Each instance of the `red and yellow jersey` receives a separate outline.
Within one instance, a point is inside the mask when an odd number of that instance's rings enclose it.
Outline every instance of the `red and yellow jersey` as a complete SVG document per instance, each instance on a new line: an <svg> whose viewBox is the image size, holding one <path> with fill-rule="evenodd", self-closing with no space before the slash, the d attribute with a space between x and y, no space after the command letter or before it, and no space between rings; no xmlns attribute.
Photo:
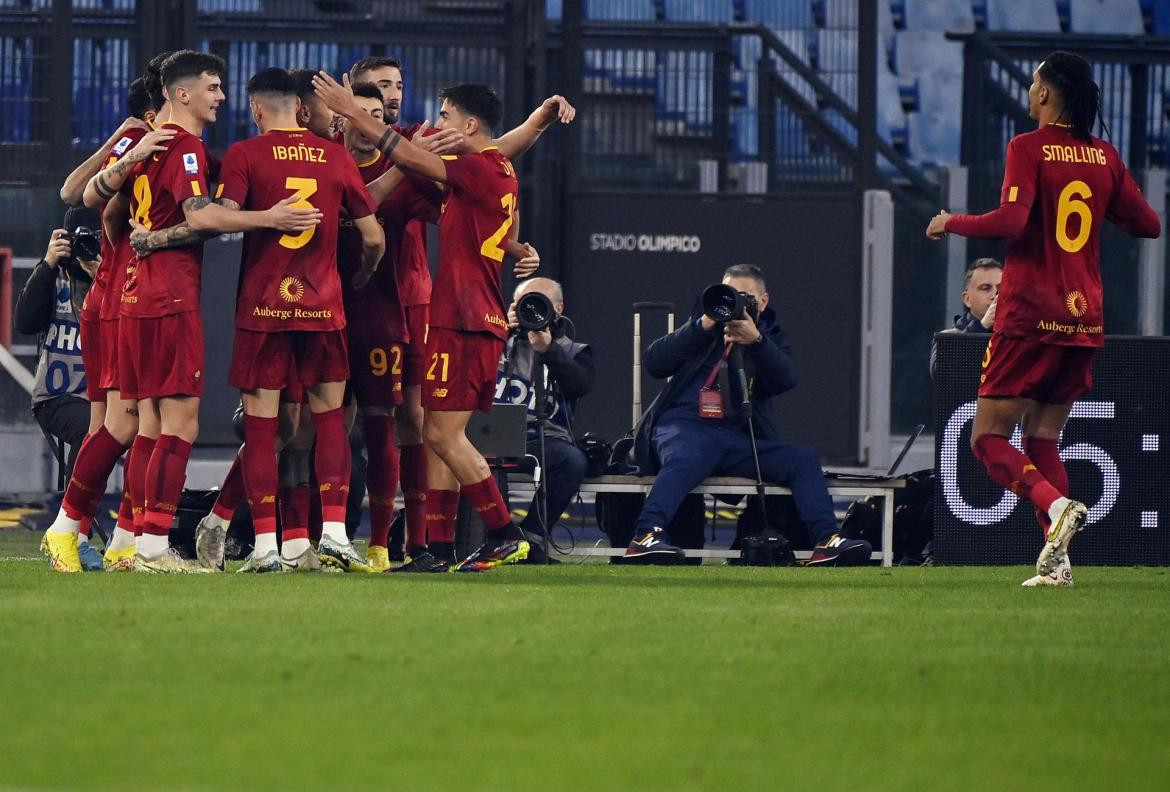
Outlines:
<svg viewBox="0 0 1170 792"><path fill-rule="evenodd" d="M101 260L90 290L87 294L82 307L82 319L89 320L96 318L105 318L107 294L114 293L112 315L116 317L123 278L116 276L115 271L116 246L111 243L101 228ZM130 128L115 142L101 170L106 170L120 160L146 133L146 129ZM120 240L119 245L124 244L128 249L128 232ZM103 202L99 208L99 217L104 213L107 202Z"/></svg>
<svg viewBox="0 0 1170 792"><path fill-rule="evenodd" d="M1158 236L1159 222L1111 144L1095 137L1088 142L1074 138L1067 126L1049 125L1015 137L1008 146L1000 209L982 216L956 216L947 221L947 230L969 236L1006 236L1004 228L1018 229L1018 221L1025 221L1021 230L1009 236L1006 244L1004 273L997 305L995 330L1009 337L1026 338L1052 344L1083 346L1102 346L1104 333L1103 294L1100 268L1100 237L1103 220L1108 219L1133 236Z"/></svg>
<svg viewBox="0 0 1170 792"><path fill-rule="evenodd" d="M469 332L487 332L503 340L507 334L507 321L500 289L501 269L505 254L503 246L509 235L517 210L518 184L512 164L495 146L477 153L443 156L446 165L448 190L440 219L440 258L430 310L430 325Z"/></svg>
<svg viewBox="0 0 1170 792"><path fill-rule="evenodd" d="M299 199L293 206L317 207L324 217L319 225L293 235L269 228L245 233L237 298L236 327L262 332L338 330L346 326L337 258L340 213L344 208L351 219L372 215L375 208L355 163L344 147L299 129L276 129L233 145L224 157L218 196L235 202L244 210L265 210L293 195Z"/></svg>

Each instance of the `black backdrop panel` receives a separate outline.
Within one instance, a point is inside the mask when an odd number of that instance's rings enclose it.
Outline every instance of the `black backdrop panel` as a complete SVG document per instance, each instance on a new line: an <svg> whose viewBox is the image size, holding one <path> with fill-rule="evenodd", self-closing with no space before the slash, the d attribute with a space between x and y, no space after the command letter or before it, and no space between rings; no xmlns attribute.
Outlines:
<svg viewBox="0 0 1170 792"><path fill-rule="evenodd" d="M570 253L565 284L566 312L576 324L578 338L593 345L598 374L594 392L583 400L577 419L578 432L595 430L611 441L630 429L632 377L632 303L643 301L675 302L679 321L685 321L702 288L720 280L725 267L750 261L764 268L772 303L789 335L800 384L781 399L784 439L811 445L830 463L850 462L856 460L860 318L860 210L851 196L762 199L697 198L690 196L590 195L572 199ZM642 348L666 330L662 312L647 316L643 323ZM660 386L644 379L643 408Z"/></svg>
<svg viewBox="0 0 1170 792"><path fill-rule="evenodd" d="M1071 496L1090 506L1088 527L1072 544L1073 563L1170 565L1170 492L1165 475L1170 468L1170 400L1165 391L1170 376L1170 338L1110 337L1094 359L1094 389L1075 405L1059 444L1070 480ZM993 482L968 448L981 362L988 335L937 334L939 349L935 386L936 467L938 473L933 551L937 562L957 564L1012 564L1033 562L1044 542L1031 506Z"/></svg>
<svg viewBox="0 0 1170 792"><path fill-rule="evenodd" d="M199 445L237 445L238 441L231 425L231 419L239 400L239 392L228 385L227 379L233 342L236 295L242 240L239 235L213 239L205 244L202 277L202 312L205 340L206 371L205 391L200 410Z"/></svg>

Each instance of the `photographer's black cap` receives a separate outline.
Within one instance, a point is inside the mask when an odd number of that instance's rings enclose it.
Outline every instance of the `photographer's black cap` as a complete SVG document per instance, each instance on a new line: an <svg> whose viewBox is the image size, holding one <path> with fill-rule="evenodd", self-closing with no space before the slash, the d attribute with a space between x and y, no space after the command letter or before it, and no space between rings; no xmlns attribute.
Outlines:
<svg viewBox="0 0 1170 792"><path fill-rule="evenodd" d="M79 227L87 227L99 233L101 228L101 216L96 209L81 206L68 208L61 227L71 233Z"/></svg>

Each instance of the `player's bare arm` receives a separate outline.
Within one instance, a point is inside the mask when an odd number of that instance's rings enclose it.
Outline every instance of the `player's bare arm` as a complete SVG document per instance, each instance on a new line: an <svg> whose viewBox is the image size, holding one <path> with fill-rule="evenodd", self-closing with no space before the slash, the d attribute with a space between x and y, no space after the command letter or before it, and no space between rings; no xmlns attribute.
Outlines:
<svg viewBox="0 0 1170 792"><path fill-rule="evenodd" d="M519 232L519 214L517 213L508 235L504 242L503 247L506 255L518 259L513 270L515 276L522 279L530 276L538 270L540 263L540 256L535 247L528 243L522 243L518 242Z"/></svg>
<svg viewBox="0 0 1170 792"><path fill-rule="evenodd" d="M366 185L366 186L376 206L382 204L390 195L405 179L405 172L401 169L394 166Z"/></svg>
<svg viewBox="0 0 1170 792"><path fill-rule="evenodd" d="M86 207L95 208L104 202L112 199L122 187L135 165L153 155L166 150L166 143L176 134L173 129L150 130L123 158L109 168L99 171L89 180L84 189L83 200Z"/></svg>
<svg viewBox="0 0 1170 792"><path fill-rule="evenodd" d="M108 202L102 216L103 230L111 244L116 244L125 232L130 215L130 203L127 197L120 193Z"/></svg>
<svg viewBox="0 0 1170 792"><path fill-rule="evenodd" d="M60 196L63 202L70 206L76 206L82 202L86 185L103 167L111 153L112 148L128 129L147 129L145 122L131 116L126 118L114 133L88 158L70 173L61 187Z"/></svg>
<svg viewBox="0 0 1170 792"><path fill-rule="evenodd" d="M362 236L362 265L351 281L352 288L359 289L364 287L377 269L379 263L385 252L385 237L382 227L378 222L375 215L368 215L354 220L354 225Z"/></svg>
<svg viewBox="0 0 1170 792"><path fill-rule="evenodd" d="M548 98L520 125L493 141L503 155L511 159L519 157L532 147L544 131L559 120L563 124L570 124L575 119L576 109L563 96L555 95Z"/></svg>
<svg viewBox="0 0 1170 792"><path fill-rule="evenodd" d="M319 72L313 80L315 91L333 112L343 117L368 139L375 142L376 147L397 164L408 168L436 181L446 182L446 167L440 156L415 145L381 121L368 114L355 102L347 75L343 75L343 85L339 83L326 72Z"/></svg>
<svg viewBox="0 0 1170 792"><path fill-rule="evenodd" d="M299 233L319 224L323 216L318 208L294 206L302 200L294 195L284 199L269 209L259 211L239 209L239 205L233 201L222 199L214 204L205 196L197 196L187 199L182 206L186 220L192 230L198 232L212 232L216 234L242 232L269 228L288 233Z"/></svg>

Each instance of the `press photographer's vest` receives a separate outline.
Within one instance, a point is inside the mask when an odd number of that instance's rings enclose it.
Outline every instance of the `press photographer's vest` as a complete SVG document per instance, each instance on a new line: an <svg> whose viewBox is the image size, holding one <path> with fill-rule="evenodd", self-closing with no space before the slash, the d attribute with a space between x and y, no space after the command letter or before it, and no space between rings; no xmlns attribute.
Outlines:
<svg viewBox="0 0 1170 792"><path fill-rule="evenodd" d="M512 334L506 342L505 353L498 370L494 402L504 404L526 404L528 408L528 419L530 431L536 426L536 391L533 385L535 377L535 353L525 339L524 343L518 343L518 338ZM564 396L554 378L550 374L546 389L546 436L563 438L572 442L572 407ZM555 339L554 343L566 352L570 360L587 347L563 336Z"/></svg>
<svg viewBox="0 0 1170 792"><path fill-rule="evenodd" d="M32 402L36 404L61 395L72 394L85 398L85 374L82 362L80 331L77 313L73 305L71 286L64 276L59 274L56 284L56 295L53 320L45 335L36 371Z"/></svg>

